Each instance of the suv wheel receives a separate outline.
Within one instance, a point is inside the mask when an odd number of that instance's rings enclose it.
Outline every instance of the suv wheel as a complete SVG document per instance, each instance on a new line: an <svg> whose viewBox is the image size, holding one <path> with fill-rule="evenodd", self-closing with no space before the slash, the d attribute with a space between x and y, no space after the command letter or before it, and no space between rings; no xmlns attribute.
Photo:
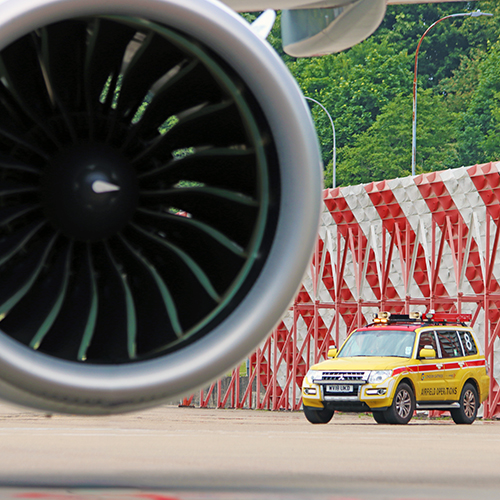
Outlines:
<svg viewBox="0 0 500 500"><path fill-rule="evenodd" d="M478 394L476 389L472 383L466 383L462 390L459 401L460 405L460 409L451 410L450 412L453 419L456 424L472 424L476 418L479 405Z"/></svg>
<svg viewBox="0 0 500 500"><path fill-rule="evenodd" d="M325 408L321 410L317 410L311 407L305 406L303 408L304 414L308 421L313 424L327 424L332 418L334 414L334 410L329 409Z"/></svg>
<svg viewBox="0 0 500 500"><path fill-rule="evenodd" d="M392 405L383 413L386 419L387 423L394 424L407 424L411 419L415 410L415 399L412 388L407 383L401 383L397 388L394 397Z"/></svg>

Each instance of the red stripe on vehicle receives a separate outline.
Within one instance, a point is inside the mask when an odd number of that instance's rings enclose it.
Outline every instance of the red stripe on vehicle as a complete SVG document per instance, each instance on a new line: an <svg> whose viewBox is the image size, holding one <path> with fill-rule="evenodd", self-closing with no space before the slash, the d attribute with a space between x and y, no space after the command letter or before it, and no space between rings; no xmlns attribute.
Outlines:
<svg viewBox="0 0 500 500"><path fill-rule="evenodd" d="M472 361L468 361L464 364L468 367L472 367L485 366L485 360L476 360Z"/></svg>
<svg viewBox="0 0 500 500"><path fill-rule="evenodd" d="M453 361L454 362L442 363L438 363L442 366L439 369L438 364L418 365L414 365L399 367L393 369L393 376L398 375L402 373L411 373L424 372L437 371L452 370L461 369L460 363ZM484 359L483 360L479 359L480 360L466 361L463 362L463 367L478 367L485 366L486 363Z"/></svg>

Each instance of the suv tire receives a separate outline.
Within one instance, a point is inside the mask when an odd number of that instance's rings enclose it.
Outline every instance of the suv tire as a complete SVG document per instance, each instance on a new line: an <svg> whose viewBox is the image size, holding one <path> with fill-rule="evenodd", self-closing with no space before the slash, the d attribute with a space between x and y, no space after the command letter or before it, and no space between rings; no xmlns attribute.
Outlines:
<svg viewBox="0 0 500 500"><path fill-rule="evenodd" d="M416 404L415 401L415 397L412 389L407 383L401 383L397 388L393 400L392 405L383 413L388 424L407 424L411 419L414 413Z"/></svg>
<svg viewBox="0 0 500 500"><path fill-rule="evenodd" d="M474 385L468 382L464 386L461 393L459 402L461 407L450 411L452 418L456 424L472 424L476 418L479 405L478 393Z"/></svg>
<svg viewBox="0 0 500 500"><path fill-rule="evenodd" d="M385 412L381 411L375 411L371 413L373 414L372 415L377 424L386 424L388 423L385 415Z"/></svg>
<svg viewBox="0 0 500 500"><path fill-rule="evenodd" d="M303 408L304 414L308 421L313 424L327 424L332 418L334 414L334 410L329 409L325 408L321 410L317 410L311 407L305 406Z"/></svg>

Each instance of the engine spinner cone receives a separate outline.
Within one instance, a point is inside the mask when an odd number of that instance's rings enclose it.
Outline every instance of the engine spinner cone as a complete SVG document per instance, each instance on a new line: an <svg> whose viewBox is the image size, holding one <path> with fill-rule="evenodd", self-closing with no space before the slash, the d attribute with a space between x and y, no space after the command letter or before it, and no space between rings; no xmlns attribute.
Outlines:
<svg viewBox="0 0 500 500"><path fill-rule="evenodd" d="M57 154L52 161L44 176L42 197L47 216L54 226L71 238L82 241L97 241L109 238L119 232L133 216L138 202L138 184L134 168L130 163L111 147L106 145L84 145L72 146Z"/></svg>

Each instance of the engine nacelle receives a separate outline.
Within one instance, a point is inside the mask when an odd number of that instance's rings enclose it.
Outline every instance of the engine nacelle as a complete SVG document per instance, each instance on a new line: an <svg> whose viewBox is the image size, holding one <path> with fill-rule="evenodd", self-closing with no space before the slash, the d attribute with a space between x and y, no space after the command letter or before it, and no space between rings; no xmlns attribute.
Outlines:
<svg viewBox="0 0 500 500"><path fill-rule="evenodd" d="M311 118L298 86L271 47L252 33L245 21L222 4L209 0L6 0L0 3L0 330L0 397L45 410L79 413L112 413L146 408L187 393L220 376L246 356L272 329L298 289L315 243L320 212L321 170L317 141Z"/></svg>

